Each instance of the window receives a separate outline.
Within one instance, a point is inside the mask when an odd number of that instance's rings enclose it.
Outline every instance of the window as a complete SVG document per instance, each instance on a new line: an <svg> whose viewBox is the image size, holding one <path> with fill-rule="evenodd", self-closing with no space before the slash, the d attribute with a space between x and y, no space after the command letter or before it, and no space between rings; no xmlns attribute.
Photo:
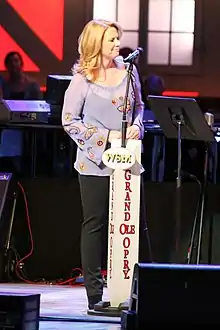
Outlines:
<svg viewBox="0 0 220 330"><path fill-rule="evenodd" d="M146 48L147 50L147 65L160 65L185 66L189 66L193 65L194 36L195 16L195 0L149 0L148 5L148 19L147 42Z"/></svg>
<svg viewBox="0 0 220 330"><path fill-rule="evenodd" d="M139 9L140 7L139 0L93 0L93 19L104 19L108 20L117 21L122 27L124 31L121 41L121 47L129 47L134 49L138 46L139 36Z"/></svg>
<svg viewBox="0 0 220 330"><path fill-rule="evenodd" d="M139 46L143 48L144 52L138 59L141 72L148 72L152 70L158 74L166 73L173 74L200 74L202 66L201 55L201 51L203 43L203 22L202 18L203 10L203 2L194 0L98 0L93 0L93 18L101 18L109 20L118 21L121 25L124 31L121 43L121 47L129 47L133 49Z"/></svg>

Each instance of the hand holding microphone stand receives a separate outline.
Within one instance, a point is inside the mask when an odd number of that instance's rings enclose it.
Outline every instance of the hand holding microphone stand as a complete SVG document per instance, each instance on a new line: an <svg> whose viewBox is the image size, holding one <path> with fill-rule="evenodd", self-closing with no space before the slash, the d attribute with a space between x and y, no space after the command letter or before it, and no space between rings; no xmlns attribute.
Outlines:
<svg viewBox="0 0 220 330"><path fill-rule="evenodd" d="M128 124L127 119L127 108L129 89L131 81L132 74L133 68L133 64L136 59L140 54L144 50L140 47L138 47L135 51L128 55L124 60L125 64L127 62L129 63L128 70L127 80L126 87L125 96L124 100L125 100L123 108L122 122L121 131L122 135L121 146L122 148L126 148L126 142L127 124Z"/></svg>

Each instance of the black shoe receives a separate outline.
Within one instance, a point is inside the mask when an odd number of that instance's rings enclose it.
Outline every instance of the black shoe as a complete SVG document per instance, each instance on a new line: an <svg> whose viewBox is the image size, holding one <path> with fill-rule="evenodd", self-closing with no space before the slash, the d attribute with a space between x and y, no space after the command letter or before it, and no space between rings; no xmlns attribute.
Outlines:
<svg viewBox="0 0 220 330"><path fill-rule="evenodd" d="M100 302L101 300L102 302L102 295L96 295L88 297L88 307L91 311L92 310L94 309L94 305Z"/></svg>

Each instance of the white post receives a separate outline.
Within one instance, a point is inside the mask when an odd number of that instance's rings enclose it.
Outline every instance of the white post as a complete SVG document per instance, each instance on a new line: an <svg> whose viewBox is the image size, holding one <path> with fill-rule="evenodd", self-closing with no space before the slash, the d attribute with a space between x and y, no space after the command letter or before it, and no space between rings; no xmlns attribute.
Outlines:
<svg viewBox="0 0 220 330"><path fill-rule="evenodd" d="M111 307L118 307L120 303L125 302L130 296L134 265L138 262L139 246L139 224L140 202L140 188L141 150L141 140L128 140L126 148L121 148L121 140L112 141L111 149L105 151L104 162L115 170L110 178L109 215L108 244L108 268L107 283ZM131 157L129 159L129 153Z"/></svg>

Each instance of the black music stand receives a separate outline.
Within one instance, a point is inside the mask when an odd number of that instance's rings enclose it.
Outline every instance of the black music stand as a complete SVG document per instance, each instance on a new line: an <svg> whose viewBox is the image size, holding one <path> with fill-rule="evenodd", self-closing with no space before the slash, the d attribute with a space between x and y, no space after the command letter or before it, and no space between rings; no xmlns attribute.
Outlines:
<svg viewBox="0 0 220 330"><path fill-rule="evenodd" d="M204 169L204 179L200 199L200 208L194 221L191 240L192 244L194 244L195 234L195 224L197 224L198 216L200 217L199 226L199 231L197 251L197 258L196 258L198 265L200 262L201 254L202 232L203 228L204 208L206 196L207 180L208 156L208 143L215 141L213 132L207 123L203 113L199 107L195 99L191 98L183 98L171 97L155 96L149 95L148 98L149 106L154 113L159 124L166 138L171 139L177 139L178 155L177 169L176 190L176 233L175 252L178 256L180 236L181 214L181 174L182 170L181 166L182 150L181 143L183 139L205 142L206 147ZM190 262L191 260L191 254L190 256Z"/></svg>

